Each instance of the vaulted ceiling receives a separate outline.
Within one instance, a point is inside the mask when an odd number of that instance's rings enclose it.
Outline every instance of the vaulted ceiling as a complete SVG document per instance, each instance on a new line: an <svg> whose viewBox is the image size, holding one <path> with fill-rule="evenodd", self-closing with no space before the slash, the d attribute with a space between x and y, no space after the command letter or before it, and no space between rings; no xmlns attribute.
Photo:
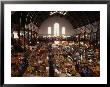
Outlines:
<svg viewBox="0 0 110 87"><path fill-rule="evenodd" d="M100 12L98 11L69 11L64 15L63 15L59 13L55 13L57 14L50 15L50 11L12 11L11 14L11 23L14 24L18 24L23 27L24 26L26 25L24 24L30 24L28 23L33 22L36 26L40 27L40 26L44 20L45 20L50 17L54 16L58 16L63 17L68 20L69 20L72 25L73 25L73 29L75 29L82 26L93 23L93 22L101 20L100 19Z"/></svg>

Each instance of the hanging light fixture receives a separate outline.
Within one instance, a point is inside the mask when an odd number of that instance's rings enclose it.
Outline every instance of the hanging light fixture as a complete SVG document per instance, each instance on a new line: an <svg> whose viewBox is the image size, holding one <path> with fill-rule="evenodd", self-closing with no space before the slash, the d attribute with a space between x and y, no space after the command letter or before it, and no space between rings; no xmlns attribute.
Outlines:
<svg viewBox="0 0 110 87"><path fill-rule="evenodd" d="M50 15L53 15L57 13L62 15L66 15L67 13L67 11L52 11L51 10Z"/></svg>

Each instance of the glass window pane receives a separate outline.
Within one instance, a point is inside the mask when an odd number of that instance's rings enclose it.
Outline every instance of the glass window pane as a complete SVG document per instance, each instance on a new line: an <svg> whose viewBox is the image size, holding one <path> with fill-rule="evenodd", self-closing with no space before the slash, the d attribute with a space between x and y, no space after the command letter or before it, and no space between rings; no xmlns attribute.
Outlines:
<svg viewBox="0 0 110 87"><path fill-rule="evenodd" d="M65 34L65 27L62 27L62 34Z"/></svg>
<svg viewBox="0 0 110 87"><path fill-rule="evenodd" d="M59 36L59 23L55 23L54 26L54 36Z"/></svg>
<svg viewBox="0 0 110 87"><path fill-rule="evenodd" d="M48 34L51 34L51 27L48 27Z"/></svg>

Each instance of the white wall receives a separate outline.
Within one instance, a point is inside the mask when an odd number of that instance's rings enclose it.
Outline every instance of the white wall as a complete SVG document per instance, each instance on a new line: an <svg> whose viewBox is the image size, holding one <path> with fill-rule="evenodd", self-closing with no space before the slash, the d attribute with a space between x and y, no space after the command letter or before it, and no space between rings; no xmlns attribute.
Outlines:
<svg viewBox="0 0 110 87"><path fill-rule="evenodd" d="M59 23L60 27L59 31L60 29L60 35L62 31L61 30L62 26L65 26L65 35L73 35L74 33L74 31L73 31L71 23L63 17L53 16L54 17L50 17L47 19L41 24L39 34L47 35L48 33L48 27L52 27L52 34L54 34L54 24L55 22Z"/></svg>

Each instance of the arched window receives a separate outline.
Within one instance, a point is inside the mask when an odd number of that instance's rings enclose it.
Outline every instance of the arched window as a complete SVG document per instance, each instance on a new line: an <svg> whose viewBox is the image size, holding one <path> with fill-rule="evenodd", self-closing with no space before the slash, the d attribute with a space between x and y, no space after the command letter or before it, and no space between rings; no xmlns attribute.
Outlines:
<svg viewBox="0 0 110 87"><path fill-rule="evenodd" d="M65 32L65 27L62 27L62 33L64 36Z"/></svg>
<svg viewBox="0 0 110 87"><path fill-rule="evenodd" d="M59 36L59 23L55 23L54 26L54 36Z"/></svg>
<svg viewBox="0 0 110 87"><path fill-rule="evenodd" d="M51 27L48 27L48 34L51 34Z"/></svg>

